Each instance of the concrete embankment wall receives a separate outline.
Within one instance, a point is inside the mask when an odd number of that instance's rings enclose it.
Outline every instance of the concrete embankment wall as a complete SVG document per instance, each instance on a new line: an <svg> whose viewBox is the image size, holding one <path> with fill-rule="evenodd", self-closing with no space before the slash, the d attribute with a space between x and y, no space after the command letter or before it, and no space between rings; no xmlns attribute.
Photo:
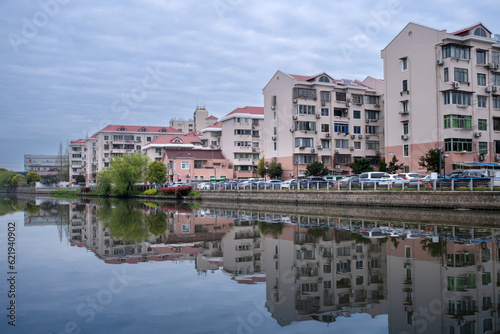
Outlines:
<svg viewBox="0 0 500 334"><path fill-rule="evenodd" d="M443 208L454 209L463 208L467 209L500 210L500 192L479 192L455 191L451 192L443 191L411 191L406 192L400 191L329 191L306 191L300 192L286 191L202 191L202 200L223 202L256 203L270 204L286 203L300 205L308 204L321 205L379 206L385 207L430 208Z"/></svg>

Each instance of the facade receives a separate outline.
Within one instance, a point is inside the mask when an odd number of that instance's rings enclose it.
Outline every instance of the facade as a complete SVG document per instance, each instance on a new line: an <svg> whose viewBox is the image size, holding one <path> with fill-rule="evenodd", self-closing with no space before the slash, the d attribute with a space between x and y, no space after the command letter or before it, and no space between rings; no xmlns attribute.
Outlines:
<svg viewBox="0 0 500 334"><path fill-rule="evenodd" d="M283 178L285 179L304 174L306 166L314 161L321 161L331 170L339 174L350 172L349 164L357 158L367 157L372 159L372 164L377 165L380 157L384 156L384 121L383 106L384 94L382 81L370 77L362 82L350 80L336 80L324 73L314 76L289 75L279 70L263 89L264 101L264 127L263 131L264 155L268 162L273 161L281 163L284 171Z"/></svg>
<svg viewBox="0 0 500 334"><path fill-rule="evenodd" d="M418 164L420 156L424 155L429 149L442 148L445 171L458 168L466 162L484 162L492 163L500 160L500 117L498 113L500 109L500 42L498 36L494 36L484 25L480 24L452 33L442 30L436 30L412 23L409 23L381 53L384 62L385 96L386 160L390 160L394 154L405 166L405 171L417 171L423 169Z"/></svg>
<svg viewBox="0 0 500 334"><path fill-rule="evenodd" d="M170 120L169 126L179 131L184 133L188 133L194 131L200 131L204 128L209 124L213 124L212 121L213 116L209 119L208 111L203 108L197 108L193 115L193 119L188 120L178 119L174 119ZM215 121L217 120L215 117Z"/></svg>
<svg viewBox="0 0 500 334"><path fill-rule="evenodd" d="M264 119L264 109L261 107L248 107L238 108L220 119L221 125L221 147L223 155L232 163L234 171L233 178L245 178L258 177L257 172L257 164L262 156L263 140L262 134Z"/></svg>
<svg viewBox="0 0 500 334"><path fill-rule="evenodd" d="M201 142L203 147L205 147L213 149L220 149L221 145L222 127L222 123L220 122L215 122L214 124L210 125L205 128L201 130L201 137L200 135Z"/></svg>
<svg viewBox="0 0 500 334"><path fill-rule="evenodd" d="M58 171L61 166L61 163L59 159L59 155L44 155L26 154L24 157L24 168L25 172L29 172L34 171L41 175L57 175Z"/></svg>
<svg viewBox="0 0 500 334"><path fill-rule="evenodd" d="M70 161L69 172L69 179L71 183L75 183L76 178L78 175L87 176L87 140L82 139L78 139L78 140L70 142L69 151L70 149L69 157Z"/></svg>

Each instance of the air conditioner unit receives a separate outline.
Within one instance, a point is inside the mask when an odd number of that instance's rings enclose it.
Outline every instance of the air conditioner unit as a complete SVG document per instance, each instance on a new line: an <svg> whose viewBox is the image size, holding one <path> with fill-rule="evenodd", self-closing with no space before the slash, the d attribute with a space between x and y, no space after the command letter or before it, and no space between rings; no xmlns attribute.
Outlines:
<svg viewBox="0 0 500 334"><path fill-rule="evenodd" d="M339 149L335 149L335 153L339 153L341 151Z"/></svg>
<svg viewBox="0 0 500 334"><path fill-rule="evenodd" d="M366 123L369 123L370 121L370 119L366 119Z"/></svg>
<svg viewBox="0 0 500 334"><path fill-rule="evenodd" d="M290 128L290 130L289 128L290 132L294 133L292 132L294 132L294 128Z"/></svg>
<svg viewBox="0 0 500 334"><path fill-rule="evenodd" d="M276 136L272 136L272 140L275 141L276 140Z"/></svg>
<svg viewBox="0 0 500 334"><path fill-rule="evenodd" d="M315 153L316 151L315 147L314 149L313 147L311 150L311 153Z"/></svg>
<svg viewBox="0 0 500 334"><path fill-rule="evenodd" d="M483 154L479 154L478 158L480 162L481 161L484 161L485 159L485 155Z"/></svg>
<svg viewBox="0 0 500 334"><path fill-rule="evenodd" d="M316 118L318 119L322 116L320 114L316 114Z"/></svg>
<svg viewBox="0 0 500 334"><path fill-rule="evenodd" d="M299 146L299 149L304 149L306 147L304 146Z"/></svg>
<svg viewBox="0 0 500 334"><path fill-rule="evenodd" d="M189 178L190 176L190 174L186 174L186 177Z"/></svg>
<svg viewBox="0 0 500 334"><path fill-rule="evenodd" d="M455 89L459 89L460 87L460 82L453 82L453 88Z"/></svg>
<svg viewBox="0 0 500 334"><path fill-rule="evenodd" d="M252 152L257 152L257 148L252 148Z"/></svg>
<svg viewBox="0 0 500 334"><path fill-rule="evenodd" d="M342 111L345 115L346 113L347 115L348 111L347 109L343 109Z"/></svg>
<svg viewBox="0 0 500 334"><path fill-rule="evenodd" d="M493 92L497 92L498 90L498 86L493 86L492 89Z"/></svg>
<svg viewBox="0 0 500 334"><path fill-rule="evenodd" d="M321 105L324 106L326 105L326 101L321 101Z"/></svg>
<svg viewBox="0 0 500 334"><path fill-rule="evenodd" d="M275 106L274 105L270 107L272 108L270 109L275 110Z"/></svg>
<svg viewBox="0 0 500 334"><path fill-rule="evenodd" d="M477 132L473 135L477 138L478 138L482 136L482 133L481 132Z"/></svg>
<svg viewBox="0 0 500 334"><path fill-rule="evenodd" d="M318 150L319 149L322 149L322 145L320 144L321 145L317 145Z"/></svg>
<svg viewBox="0 0 500 334"><path fill-rule="evenodd" d="M349 107L350 106L350 102L346 102L346 106Z"/></svg>
<svg viewBox="0 0 500 334"><path fill-rule="evenodd" d="M403 134L401 137L401 139L406 140L408 140L408 134Z"/></svg>
<svg viewBox="0 0 500 334"><path fill-rule="evenodd" d="M297 99L293 99L293 103L297 103Z"/></svg>
<svg viewBox="0 0 500 334"><path fill-rule="evenodd" d="M495 155L495 160L498 161L500 160L500 155L496 154L498 155Z"/></svg>
<svg viewBox="0 0 500 334"><path fill-rule="evenodd" d="M380 107L381 105L378 103L373 106L377 107Z"/></svg>
<svg viewBox="0 0 500 334"><path fill-rule="evenodd" d="M295 114L293 117L293 120L297 120L298 118Z"/></svg>
<svg viewBox="0 0 500 334"><path fill-rule="evenodd" d="M488 87L485 88L486 93L491 93L493 91L493 87L488 86Z"/></svg>
<svg viewBox="0 0 500 334"><path fill-rule="evenodd" d="M370 135L368 134L364 137L367 139L371 138L370 137Z"/></svg>
<svg viewBox="0 0 500 334"><path fill-rule="evenodd" d="M356 138L356 136L357 135L353 134L351 136L352 139Z"/></svg>
<svg viewBox="0 0 500 334"><path fill-rule="evenodd" d="M352 99L351 98L347 98L346 101L347 102L352 102Z"/></svg>
<svg viewBox="0 0 500 334"><path fill-rule="evenodd" d="M340 165L335 165L334 168L336 169L340 169Z"/></svg>
<svg viewBox="0 0 500 334"><path fill-rule="evenodd" d="M329 131L327 134L326 132L326 137L330 137L331 135L331 134Z"/></svg>
<svg viewBox="0 0 500 334"><path fill-rule="evenodd" d="M442 59L438 59L436 62L437 65L439 66L443 65L443 60Z"/></svg>
<svg viewBox="0 0 500 334"><path fill-rule="evenodd" d="M363 137L362 133L361 135L360 133L358 136L359 139L362 139Z"/></svg>
<svg viewBox="0 0 500 334"><path fill-rule="evenodd" d="M351 151L354 151L355 149L354 145L353 147L352 145L350 148Z"/></svg>

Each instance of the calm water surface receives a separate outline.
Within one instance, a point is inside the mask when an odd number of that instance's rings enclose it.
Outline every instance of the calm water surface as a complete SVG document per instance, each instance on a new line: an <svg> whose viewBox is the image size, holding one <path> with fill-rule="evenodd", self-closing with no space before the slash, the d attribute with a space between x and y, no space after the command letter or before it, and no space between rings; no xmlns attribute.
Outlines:
<svg viewBox="0 0 500 334"><path fill-rule="evenodd" d="M499 273L497 230L485 227L477 228L449 225L416 224L335 217L271 214L141 202L78 202L47 200L25 201L6 199L0 203L0 303L2 311L0 333L333 333L494 333L498 328L497 310ZM15 268L10 271L8 261L8 223L15 223ZM8 310L11 301L15 302L15 326L9 325ZM13 276L15 280L15 297L9 296L12 287L7 279Z"/></svg>

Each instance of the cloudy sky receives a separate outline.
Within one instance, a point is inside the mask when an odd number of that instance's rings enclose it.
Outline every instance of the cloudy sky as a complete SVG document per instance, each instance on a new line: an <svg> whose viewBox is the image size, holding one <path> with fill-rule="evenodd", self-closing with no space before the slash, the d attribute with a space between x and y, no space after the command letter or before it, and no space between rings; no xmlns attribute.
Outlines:
<svg viewBox="0 0 500 334"><path fill-rule="evenodd" d="M294 74L310 75L326 72L335 78L362 79L369 75L382 78L383 72L380 52L410 21L451 32L482 21L493 33L500 33L499 2L494 0L472 1L384 0L379 1L359 0L277 0L273 1L247 0L135 0L108 1L88 0L2 0L0 4L1 19L0 27L0 167L23 171L23 154L58 154L59 144L91 135L108 124L141 125L167 125L171 118L191 118L196 106L205 106L211 114L221 117L238 107L263 105L262 89L277 69Z"/></svg>

